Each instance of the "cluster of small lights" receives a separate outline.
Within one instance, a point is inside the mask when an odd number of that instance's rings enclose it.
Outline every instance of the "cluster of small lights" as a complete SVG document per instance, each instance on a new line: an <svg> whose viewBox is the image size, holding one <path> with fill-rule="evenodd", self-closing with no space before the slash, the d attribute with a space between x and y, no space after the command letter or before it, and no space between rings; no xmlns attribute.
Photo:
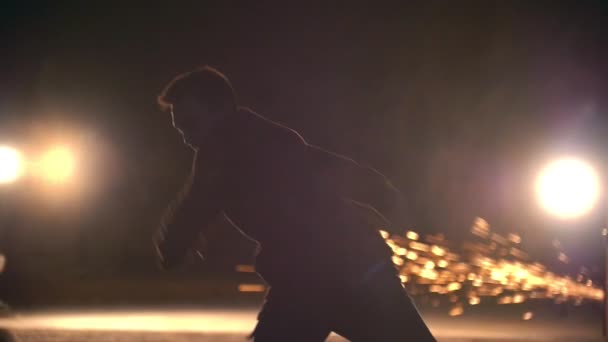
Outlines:
<svg viewBox="0 0 608 342"><path fill-rule="evenodd" d="M461 255L456 253L447 248L448 243L442 234L424 236L424 242L420 242L420 235L413 231L408 231L403 235L391 235L385 230L378 231L393 252L392 261L398 269L400 280L412 295L430 294L448 296L450 304L448 316L459 316L464 314L466 305L474 306L482 302L502 305L519 304L532 299L553 299L557 304L571 300L577 305L581 305L584 300L603 301L604 291L596 286L582 272L575 279L558 275L549 271L543 264L528 262L528 255L519 248L521 237L515 233L504 236L491 232L489 224L483 219L478 217L474 222L470 232L476 236L476 241L464 242ZM262 292L267 289L262 284L240 284L238 288L239 292ZM556 240L552 243L556 249L560 250L556 258L565 263L569 262L568 258L561 250L561 243ZM254 266L248 265L237 265L236 271L242 273L255 272ZM521 320L531 320L534 316L532 312L524 312ZM432 307L439 307L440 301L435 298L432 302Z"/></svg>
<svg viewBox="0 0 608 342"><path fill-rule="evenodd" d="M581 274L575 279L554 274L541 264L527 262L528 255L517 247L521 242L521 237L515 234L504 236L491 232L489 224L483 218L476 218L471 230L472 234L476 236L476 241L464 243L462 253L458 254L449 250L447 242L442 234L426 236L423 243L418 233L409 230L402 236L390 234L382 229L380 233L389 247L393 250L393 262L399 270L400 279L412 295L435 294L449 296L451 308L448 313L451 317L464 314L466 304L477 305L483 301L501 304L519 304L531 299L552 299L559 304L572 299L579 306L584 300L603 301L604 291L600 288L594 286L592 281ZM557 258L564 263L570 262L568 257L561 251ZM523 321L532 319L533 313L527 312L522 315ZM433 301L433 306L439 306L439 301Z"/></svg>

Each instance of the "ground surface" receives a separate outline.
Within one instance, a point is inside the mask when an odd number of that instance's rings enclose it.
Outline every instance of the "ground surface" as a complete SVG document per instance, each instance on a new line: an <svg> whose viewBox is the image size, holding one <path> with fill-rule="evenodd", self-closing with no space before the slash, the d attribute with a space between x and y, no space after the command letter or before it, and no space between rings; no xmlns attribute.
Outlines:
<svg viewBox="0 0 608 342"><path fill-rule="evenodd" d="M15 335L17 341L50 341L65 342L69 341L130 342L165 342L216 341L221 342L244 341L247 335L255 325L256 307L243 307L215 306L203 308L168 308L85 310L63 310L18 312L10 317L0 318L0 326L7 328ZM601 318L597 311L586 308L577 309L566 316L560 314L552 308L536 307L534 319L523 322L519 313L523 308L512 306L494 306L469 311L458 317L449 317L444 310L423 311L423 317L440 342L489 341L530 341L537 340L577 342L578 341L601 341ZM345 341L337 336L331 336L330 341Z"/></svg>

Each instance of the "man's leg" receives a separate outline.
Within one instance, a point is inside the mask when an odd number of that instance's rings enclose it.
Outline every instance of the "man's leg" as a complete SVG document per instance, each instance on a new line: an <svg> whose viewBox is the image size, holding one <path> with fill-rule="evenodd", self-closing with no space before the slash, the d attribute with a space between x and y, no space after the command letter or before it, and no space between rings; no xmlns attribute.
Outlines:
<svg viewBox="0 0 608 342"><path fill-rule="evenodd" d="M325 317L322 307L320 308L313 304L317 299L306 300L301 293L294 292L281 294L271 289L268 294L263 307L258 317L258 323L254 331L251 336L254 342L285 341L320 342L325 340L331 331L327 322L321 317Z"/></svg>
<svg viewBox="0 0 608 342"><path fill-rule="evenodd" d="M403 341L432 342L436 341L421 317L413 302L402 286L391 264L373 275L343 299L346 310L342 311L340 316L333 320L331 326L332 330L350 340L355 342L360 341Z"/></svg>

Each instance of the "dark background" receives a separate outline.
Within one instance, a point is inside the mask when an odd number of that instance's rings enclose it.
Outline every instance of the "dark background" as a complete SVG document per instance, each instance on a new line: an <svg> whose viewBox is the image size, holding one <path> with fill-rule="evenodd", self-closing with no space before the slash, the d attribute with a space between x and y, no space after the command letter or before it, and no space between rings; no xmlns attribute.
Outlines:
<svg viewBox="0 0 608 342"><path fill-rule="evenodd" d="M235 2L210 3L148 2L138 5L96 5L89 2L57 2L27 6L3 4L0 103L2 143L31 144L33 125L79 133L95 148L82 155L84 170L78 175L94 189L82 197L53 199L53 205L35 198L36 186L14 186L2 190L2 222L9 246L23 282L52 278L113 278L158 275L149 244L161 211L176 192L187 171L190 156L169 124L169 118L158 110L154 99L162 87L176 74L207 63L226 73L238 92L240 103L300 131L309 141L347 155L384 171L409 198L413 229L423 233L441 232L456 242L466 239L474 216L483 216L500 232L516 231L523 235L525 249L538 259L565 272L577 272L579 264L602 267L600 232L605 220L605 204L583 219L562 223L550 218L537 207L532 190L534 174L547 159L564 154L582 155L606 173L605 145L608 128L606 102L607 57L605 41L607 6L601 1L470 2L414 1L392 6L359 5L348 2L334 5ZM207 265L194 267L198 276L232 271L234 263L251 262L252 244L231 230L220 230ZM572 261L568 266L556 264L551 240L558 237Z"/></svg>

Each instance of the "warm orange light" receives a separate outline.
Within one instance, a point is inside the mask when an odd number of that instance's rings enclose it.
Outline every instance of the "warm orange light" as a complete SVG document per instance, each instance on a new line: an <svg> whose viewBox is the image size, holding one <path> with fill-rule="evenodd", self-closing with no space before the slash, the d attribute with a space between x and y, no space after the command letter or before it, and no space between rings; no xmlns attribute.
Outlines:
<svg viewBox="0 0 608 342"><path fill-rule="evenodd" d="M0 184L7 183L11 183L15 181L22 175L24 168L23 161L20 153L16 149L6 146L0 146Z"/></svg>
<svg viewBox="0 0 608 342"><path fill-rule="evenodd" d="M255 271L255 267L252 265L235 265L237 266L235 268L237 272L242 273L254 273Z"/></svg>
<svg viewBox="0 0 608 342"><path fill-rule="evenodd" d="M63 146L57 146L47 151L43 156L40 162L40 169L42 177L50 183L55 184L64 183L70 180L73 176L75 168L75 159L73 153L67 148Z"/></svg>
<svg viewBox="0 0 608 342"><path fill-rule="evenodd" d="M446 252L445 249L442 248L438 246L434 245L431 248L431 252L436 255L439 256L445 256Z"/></svg>
<svg viewBox="0 0 608 342"><path fill-rule="evenodd" d="M447 289L450 292L456 291L461 289L461 284L457 282L455 282L448 284Z"/></svg>
<svg viewBox="0 0 608 342"><path fill-rule="evenodd" d="M412 260L416 260L418 257L417 253L412 251L408 251L410 252L407 252L406 257L407 259Z"/></svg>
<svg viewBox="0 0 608 342"><path fill-rule="evenodd" d="M409 231L406 233L406 237L409 239L413 240L417 240L419 239L419 235L415 232L413 231Z"/></svg>
<svg viewBox="0 0 608 342"><path fill-rule="evenodd" d="M605 295L603 289L596 286L581 275L574 279L554 274L541 264L530 262L526 254L518 250L515 254L513 244L520 244L522 239L519 235L511 234L504 236L491 231L487 222L480 218L476 218L472 232L476 237L476 241L463 244L467 253L461 256L450 250L449 245L442 246L416 241L412 238L419 238L416 233L410 232L409 241L397 236L385 239L386 244L393 250L393 262L399 271L399 276L402 283L413 283L427 293L450 296L450 301L456 303L449 315L457 316L463 314L463 305L478 305L481 301L481 297L494 297L498 304L521 304L529 299L554 298L559 301L574 300L580 304L583 300L602 301ZM495 253L496 249L489 248L499 244L507 246L515 260ZM531 319L531 314L522 319Z"/></svg>
<svg viewBox="0 0 608 342"><path fill-rule="evenodd" d="M441 268L444 268L448 266L448 262L445 260L440 260L437 262L437 266Z"/></svg>
<svg viewBox="0 0 608 342"><path fill-rule="evenodd" d="M245 334L252 331L255 325L255 312L246 310L233 310L209 309L198 311L191 310L183 311L173 311L169 310L155 311L126 311L122 310L97 312L92 311L72 312L59 312L46 311L42 313L22 313L15 317L0 317L0 326L13 330L45 331L58 329L63 330L99 331L176 332L235 334Z"/></svg>
<svg viewBox="0 0 608 342"><path fill-rule="evenodd" d="M392 259L393 263L396 265L400 266L404 264L404 260L400 257L398 256L393 256Z"/></svg>
<svg viewBox="0 0 608 342"><path fill-rule="evenodd" d="M266 288L265 287L264 285L260 284L239 284L238 287L238 291L241 292L264 292Z"/></svg>
<svg viewBox="0 0 608 342"><path fill-rule="evenodd" d="M449 316L455 317L453 316L459 316L463 314L464 312L463 307L458 305L449 310Z"/></svg>
<svg viewBox="0 0 608 342"><path fill-rule="evenodd" d="M524 296L521 294L517 294L513 296L513 303L516 304L523 303L525 300L525 296Z"/></svg>
<svg viewBox="0 0 608 342"><path fill-rule="evenodd" d="M540 203L545 209L555 216L566 219L578 217L590 211L595 205L598 199L600 191L600 185L599 178L594 170L591 166L580 160L569 158L564 158L551 163L546 168L542 170L537 179L536 184L536 193Z"/></svg>
<svg viewBox="0 0 608 342"><path fill-rule="evenodd" d="M478 305L480 302L480 298L478 297L470 297L469 300L469 304L472 305Z"/></svg>

